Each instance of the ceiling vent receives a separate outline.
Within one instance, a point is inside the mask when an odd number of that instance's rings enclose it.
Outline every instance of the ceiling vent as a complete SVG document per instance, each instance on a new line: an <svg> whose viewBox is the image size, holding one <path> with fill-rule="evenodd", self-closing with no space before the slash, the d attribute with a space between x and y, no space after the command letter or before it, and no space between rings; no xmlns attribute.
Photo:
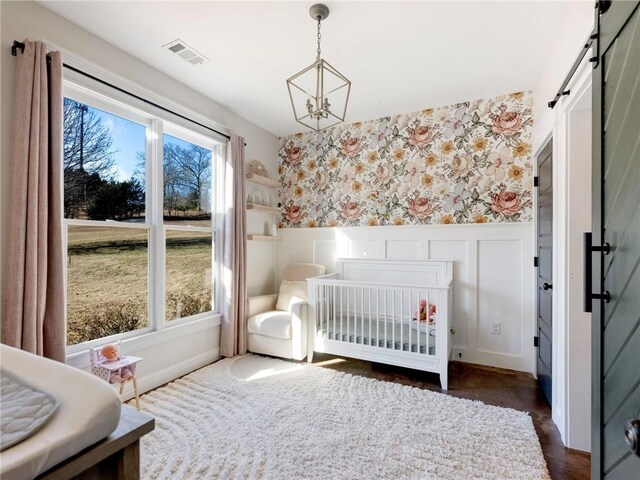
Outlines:
<svg viewBox="0 0 640 480"><path fill-rule="evenodd" d="M198 52L194 49L181 40L178 39L162 46L167 49L171 52L178 55L188 62L194 65L199 65L210 59Z"/></svg>

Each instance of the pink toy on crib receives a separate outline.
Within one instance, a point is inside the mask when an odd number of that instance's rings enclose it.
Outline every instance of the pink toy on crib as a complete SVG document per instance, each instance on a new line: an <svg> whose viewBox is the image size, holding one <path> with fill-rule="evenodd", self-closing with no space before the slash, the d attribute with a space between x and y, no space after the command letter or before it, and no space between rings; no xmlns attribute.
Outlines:
<svg viewBox="0 0 640 480"><path fill-rule="evenodd" d="M436 307L435 304L430 304L429 307L429 323L432 324L435 322Z"/></svg>
<svg viewBox="0 0 640 480"><path fill-rule="evenodd" d="M126 366L121 368L110 373L110 377L109 379L110 383L117 383L124 382L132 378L133 374L130 367ZM107 362L113 362L119 360L118 350L115 344L107 344L101 348L100 352L101 354Z"/></svg>
<svg viewBox="0 0 640 480"><path fill-rule="evenodd" d="M419 303L419 308L417 313L416 311L416 316L421 323L426 323L427 319L427 303L426 299L421 299ZM435 320L436 307L435 304L429 304L428 313L428 323L433 324Z"/></svg>

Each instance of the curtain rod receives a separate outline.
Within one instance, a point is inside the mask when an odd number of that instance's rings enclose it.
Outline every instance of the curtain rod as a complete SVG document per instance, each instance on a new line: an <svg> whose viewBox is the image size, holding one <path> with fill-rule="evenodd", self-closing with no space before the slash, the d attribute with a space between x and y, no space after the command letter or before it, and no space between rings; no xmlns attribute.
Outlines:
<svg viewBox="0 0 640 480"><path fill-rule="evenodd" d="M596 30L589 35L583 46L560 87L553 100L548 102L548 108L553 109L561 97L570 94L570 90L565 90L570 81L580 65L588 50L592 45L598 35ZM597 56L589 59L591 63L597 61Z"/></svg>
<svg viewBox="0 0 640 480"><path fill-rule="evenodd" d="M231 136L194 120L151 101L108 82L74 67L63 63L63 67L75 72L120 92L161 110L168 113L220 135L230 140ZM25 44L21 42L14 41L11 48L11 53L13 56L17 56L17 49L20 49L24 54Z"/></svg>

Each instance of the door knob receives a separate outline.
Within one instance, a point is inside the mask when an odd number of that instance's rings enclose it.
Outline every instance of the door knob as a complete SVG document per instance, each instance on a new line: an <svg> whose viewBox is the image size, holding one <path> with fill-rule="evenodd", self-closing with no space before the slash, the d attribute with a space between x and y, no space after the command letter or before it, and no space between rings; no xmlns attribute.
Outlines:
<svg viewBox="0 0 640 480"><path fill-rule="evenodd" d="M546 290L544 291L552 289L552 284L546 283L546 281L543 285L543 289Z"/></svg>
<svg viewBox="0 0 640 480"><path fill-rule="evenodd" d="M625 440L630 449L635 455L640 457L640 420L638 419L627 421L625 428Z"/></svg>

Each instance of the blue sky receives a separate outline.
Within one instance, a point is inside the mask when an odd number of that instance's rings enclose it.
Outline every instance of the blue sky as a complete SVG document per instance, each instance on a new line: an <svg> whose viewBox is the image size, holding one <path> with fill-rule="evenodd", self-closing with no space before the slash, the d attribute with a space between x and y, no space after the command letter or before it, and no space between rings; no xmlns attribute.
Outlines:
<svg viewBox="0 0 640 480"><path fill-rule="evenodd" d="M138 152L145 152L145 140L146 130L144 126L139 124L94 108L88 107L94 111L111 134L112 140L112 145L111 149L114 153L115 164L114 169L115 176L117 180L122 181L129 180L135 172L138 166ZM174 143L184 147L189 147L189 143L180 139L165 134L164 139L165 143Z"/></svg>

